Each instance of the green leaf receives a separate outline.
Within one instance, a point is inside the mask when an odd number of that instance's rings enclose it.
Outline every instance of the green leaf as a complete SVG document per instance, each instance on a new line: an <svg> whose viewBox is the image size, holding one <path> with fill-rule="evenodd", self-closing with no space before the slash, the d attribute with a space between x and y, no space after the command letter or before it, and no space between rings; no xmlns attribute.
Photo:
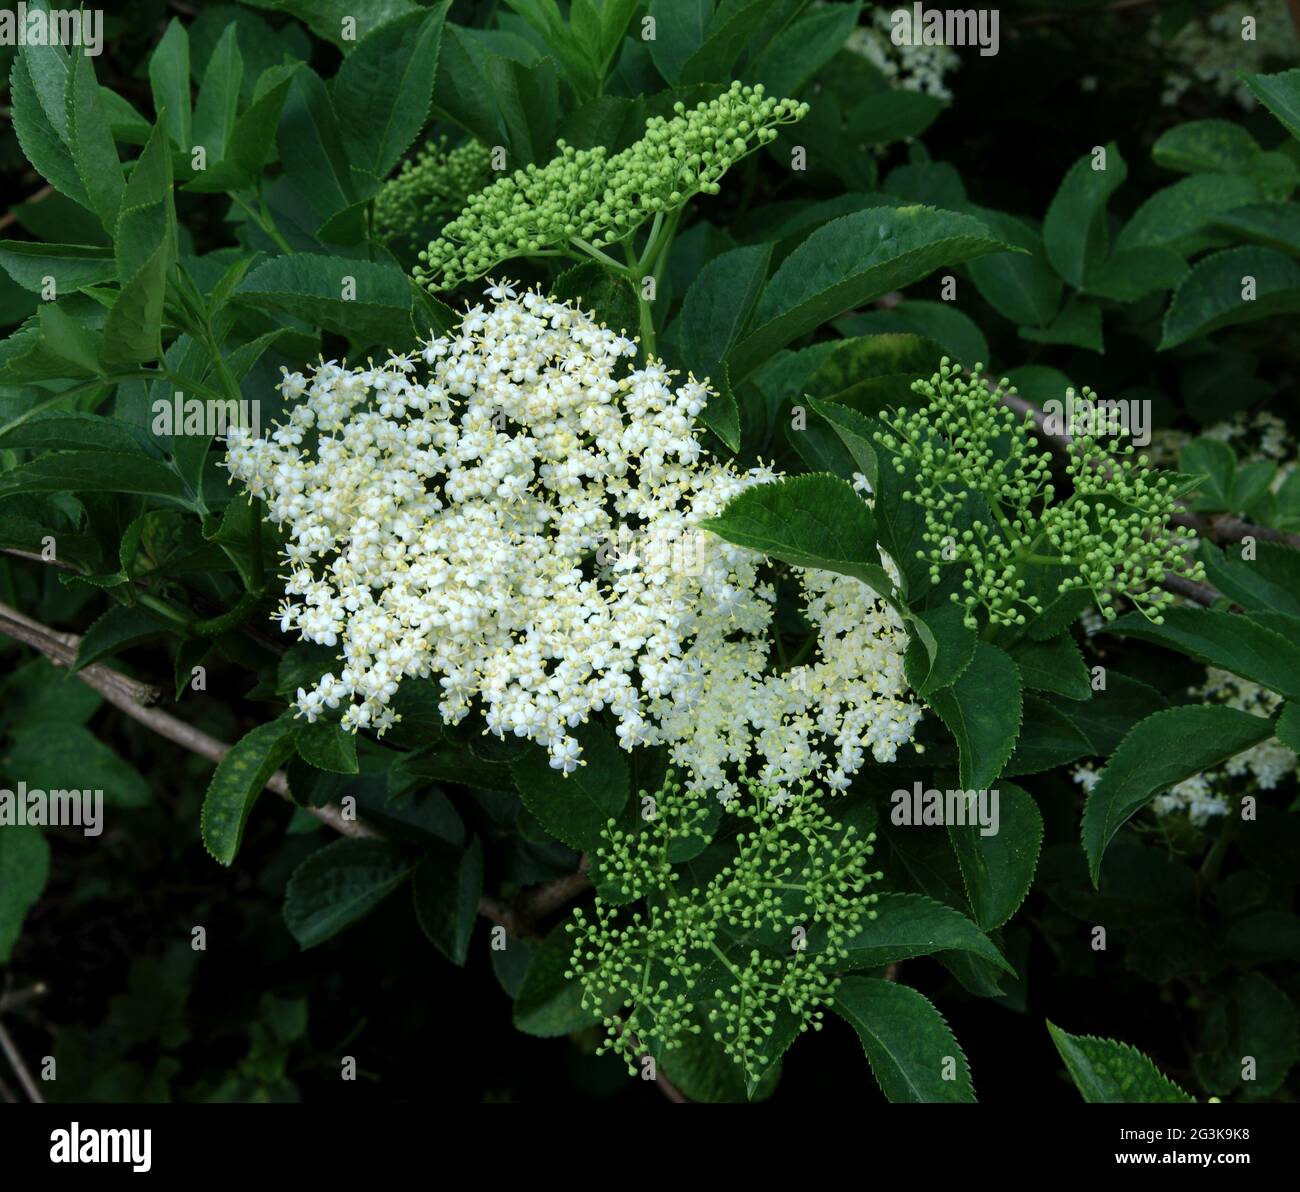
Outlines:
<svg viewBox="0 0 1300 1192"><path fill-rule="evenodd" d="M47 276L53 279L57 296L116 279L116 266L111 250L103 247L46 243L27 241L2 240L0 244L0 265L17 284L30 291L40 293L45 288Z"/></svg>
<svg viewBox="0 0 1300 1192"><path fill-rule="evenodd" d="M67 52L60 46L25 45L14 55L10 78L14 129L23 153L39 173L59 192L87 209L93 208L69 146L68 115L66 99L70 69Z"/></svg>
<svg viewBox="0 0 1300 1192"><path fill-rule="evenodd" d="M75 164L92 207L107 230L111 231L115 226L124 189L121 167L104 105L101 100L102 90L96 80L90 58L82 52L71 55L71 67L67 83L68 139Z"/></svg>
<svg viewBox="0 0 1300 1192"><path fill-rule="evenodd" d="M276 135L281 160L286 177L322 222L355 202L358 197L339 122L327 88L319 76L308 67L302 66L295 73L284 100Z"/></svg>
<svg viewBox="0 0 1300 1192"><path fill-rule="evenodd" d="M1098 752L1095 746L1069 713L1029 692L1026 696L1022 729L1011 758L1004 770L1005 776L1016 776L1043 772Z"/></svg>
<svg viewBox="0 0 1300 1192"><path fill-rule="evenodd" d="M1102 757L1110 756L1133 726L1152 712L1168 708L1168 702L1160 692L1147 684L1109 668L1106 674L1106 687L1095 692L1092 699L1086 702L1074 702L1065 707L1057 698L1048 701L1085 735L1093 747L1090 752Z"/></svg>
<svg viewBox="0 0 1300 1192"><path fill-rule="evenodd" d="M940 1013L925 996L910 987L883 980L851 976L841 980L834 1001L834 1010L857 1031L876 1081L889 1101L906 1103L973 1102L975 1098L968 1064L959 1044Z"/></svg>
<svg viewBox="0 0 1300 1192"><path fill-rule="evenodd" d="M700 525L732 543L761 553L798 567L828 570L858 578L886 599L892 599L892 585L880 564L871 510L846 481L826 474L805 474L751 487L732 500L718 517L702 521Z"/></svg>
<svg viewBox="0 0 1300 1192"><path fill-rule="evenodd" d="M1091 1103L1173 1103L1190 1102L1194 1099L1161 1073L1146 1055L1129 1045L1115 1040L1068 1034L1049 1021L1047 1026L1052 1039L1084 1101Z"/></svg>
<svg viewBox="0 0 1300 1192"><path fill-rule="evenodd" d="M329 844L308 856L295 870L287 884L283 918L290 933L304 950L319 945L370 913L409 877L414 866L411 856L397 844L377 839L342 839Z"/></svg>
<svg viewBox="0 0 1300 1192"><path fill-rule="evenodd" d="M323 720L301 726L295 738L297 751L304 761L318 769L339 774L355 774L359 771L355 735L344 730L336 723Z"/></svg>
<svg viewBox="0 0 1300 1192"><path fill-rule="evenodd" d="M1246 610L1275 611L1300 617L1300 553L1293 548L1262 540L1254 543L1254 558L1247 560L1236 557L1239 548L1226 548L1222 551L1204 539L1199 544L1200 556L1205 565L1207 581Z"/></svg>
<svg viewBox="0 0 1300 1192"><path fill-rule="evenodd" d="M415 872L412 886L415 909L422 930L444 956L458 966L464 966L483 888L483 861L481 844L476 837L462 854L448 848L436 848L427 853Z"/></svg>
<svg viewBox="0 0 1300 1192"><path fill-rule="evenodd" d="M1289 698L1300 698L1300 644L1250 619L1220 610L1173 607L1164 611L1162 624L1153 624L1140 613L1130 613L1110 623L1107 628L1110 632L1128 635L1176 649L1206 663L1255 682Z"/></svg>
<svg viewBox="0 0 1300 1192"><path fill-rule="evenodd" d="M1253 74L1244 72L1241 76L1254 94L1291 133L1293 137L1300 138L1300 67L1275 74Z"/></svg>
<svg viewBox="0 0 1300 1192"><path fill-rule="evenodd" d="M390 172L415 139L427 118L436 74L443 26L451 0L447 0L431 10L415 12L382 25L360 40L339 68L333 87L333 98L351 163L381 178Z"/></svg>
<svg viewBox="0 0 1300 1192"><path fill-rule="evenodd" d="M1033 342L1071 345L1098 352L1104 352L1101 311L1094 303L1076 297L1066 305L1048 327L1020 327L1017 332L1022 338Z"/></svg>
<svg viewBox="0 0 1300 1192"><path fill-rule="evenodd" d="M565 923L553 929L533 955L514 1002L512 1017L514 1027L527 1035L546 1038L561 1036L593 1025L593 1013L582 1006L583 991L580 983L565 976L572 950L572 937L565 929ZM506 938L506 949L523 948L524 943Z"/></svg>
<svg viewBox="0 0 1300 1192"><path fill-rule="evenodd" d="M17 492L124 492L161 496L184 503L187 496L179 477L164 464L137 453L89 451L76 451L46 455L0 474L0 497Z"/></svg>
<svg viewBox="0 0 1300 1192"><path fill-rule="evenodd" d="M1300 207L1295 204L1259 203L1240 206L1214 217L1212 221L1213 230L1227 234L1235 240L1244 240L1282 251L1300 257Z"/></svg>
<svg viewBox="0 0 1300 1192"><path fill-rule="evenodd" d="M915 957L951 950L973 953L996 967L1014 975L1014 971L998 949L963 913L921 894L890 892L879 895L874 908L878 915L845 944L849 954L841 967L846 971L875 967Z"/></svg>
<svg viewBox="0 0 1300 1192"><path fill-rule="evenodd" d="M738 247L717 256L700 271L686 294L671 336L679 348L683 362L699 379L716 376L721 363L737 340L761 292L771 257L773 245L765 244Z"/></svg>
<svg viewBox="0 0 1300 1192"><path fill-rule="evenodd" d="M138 808L153 802L149 785L136 769L81 725L65 723L43 723L17 731L7 754L6 763L9 774L22 774L29 788L47 791L68 790L90 793L102 792L104 803L111 807ZM102 822L97 826L101 833L105 827Z"/></svg>
<svg viewBox="0 0 1300 1192"><path fill-rule="evenodd" d="M1243 1093L1253 1097L1265 1097L1278 1090L1297 1057L1298 1025L1296 1007L1288 994L1259 972L1239 975L1226 994L1209 999L1201 1052L1192 1059L1197 1078L1211 1093L1221 1096ZM1248 1056L1255 1060L1253 1080L1243 1080L1243 1061Z"/></svg>
<svg viewBox="0 0 1300 1192"><path fill-rule="evenodd" d="M1126 735L1087 797L1082 820L1082 839L1094 886L1099 883L1101 861L1108 845L1124 822L1159 792L1198 773L1209 770L1273 735L1273 721L1220 705L1185 705L1158 712L1141 721Z"/></svg>
<svg viewBox="0 0 1300 1192"><path fill-rule="evenodd" d="M556 280L552 291L557 299L572 301L584 311L591 312L598 323L603 322L616 331L634 331L638 323L637 297L626 278L612 274L593 261L577 265L561 274ZM451 313L452 325L459 322L459 316Z"/></svg>
<svg viewBox="0 0 1300 1192"><path fill-rule="evenodd" d="M1078 647L1071 636L1067 633L1044 641L1021 641L1010 652L1019 669L1022 684L1024 688L1053 692L1071 700L1085 700L1090 698L1092 693L1089 673Z"/></svg>
<svg viewBox="0 0 1300 1192"><path fill-rule="evenodd" d="M215 162L209 160L207 169L188 181L183 189L199 193L216 193L243 189L256 183L275 146L277 127L294 78L302 63L295 62L269 68L259 77L252 102L246 110L238 115L221 159Z"/></svg>
<svg viewBox="0 0 1300 1192"><path fill-rule="evenodd" d="M1156 192L1141 204L1117 236L1116 252L1129 252L1141 248L1162 248L1184 253L1219 246L1222 242L1208 232L1211 224L1224 214L1261 198L1259 188L1247 178L1232 174L1199 174L1181 180Z"/></svg>
<svg viewBox="0 0 1300 1192"><path fill-rule="evenodd" d="M7 825L0 827L0 965L8 965L27 913L40 897L47 882L49 870L49 846L41 831L35 827Z"/></svg>
<svg viewBox="0 0 1300 1192"><path fill-rule="evenodd" d="M656 37L647 43L651 58L665 80L674 86L681 82L682 67L704 42L713 14L714 0L651 0L647 12L655 21Z"/></svg>
<svg viewBox="0 0 1300 1192"><path fill-rule="evenodd" d="M1276 723L1276 735L1279 741L1294 752L1300 753L1300 704L1288 701L1284 705Z"/></svg>
<svg viewBox="0 0 1300 1192"><path fill-rule="evenodd" d="M1231 172L1243 169L1260 153L1260 147L1252 135L1240 124L1219 118L1185 122L1165 131L1152 147L1152 158L1155 163L1167 169L1190 173L1215 172Z"/></svg>
<svg viewBox="0 0 1300 1192"><path fill-rule="evenodd" d="M512 764L511 768L521 801L549 833L578 851L594 850L600 842L602 830L622 809L629 795L629 772L626 757L611 732L592 722L572 731L582 749L580 766L567 776L550 766L548 754L539 748L527 751Z"/></svg>
<svg viewBox="0 0 1300 1192"><path fill-rule="evenodd" d="M254 268L235 289L233 299L262 310L304 318L323 328L347 336L356 344L379 344L385 347L405 346L410 326L411 294L405 274L395 265L306 253L275 257ZM343 297L355 284L355 298Z"/></svg>
<svg viewBox="0 0 1300 1192"><path fill-rule="evenodd" d="M806 401L815 414L826 422L849 453L857 471L863 474L874 490L878 480L878 462L872 439L873 428L869 420L849 406L831 401L822 401L809 396Z"/></svg>
<svg viewBox="0 0 1300 1192"><path fill-rule="evenodd" d="M924 698L955 683L975 658L977 643L976 632L964 624L964 609L949 602L936 608L914 613L909 623L914 625L920 620L928 630L934 643L933 653L922 639L914 638L905 655L905 664L908 681L918 695Z"/></svg>
<svg viewBox="0 0 1300 1192"><path fill-rule="evenodd" d="M100 660L110 657L163 631L163 627L157 619L141 609L122 605L115 605L109 609L90 626L81 640L75 663L71 668L72 674Z"/></svg>
<svg viewBox="0 0 1300 1192"><path fill-rule="evenodd" d="M811 9L794 21L772 40L746 69L745 78L761 82L774 95L795 96L842 48L858 22L861 4L855 1Z"/></svg>
<svg viewBox="0 0 1300 1192"><path fill-rule="evenodd" d="M233 134L242 83L244 65L238 42L238 25L233 22L226 26L208 62L204 72L193 114L193 144L203 146L211 163L224 159Z"/></svg>
<svg viewBox="0 0 1300 1192"><path fill-rule="evenodd" d="M1101 266L1108 254L1108 236L1106 224L1106 202L1127 176L1127 167L1115 144L1111 142L1104 147L1104 169L1093 168L1100 159L1091 152L1078 159L1067 172L1048 209L1043 226L1043 240L1048 259L1063 279L1077 288L1083 288L1088 277Z"/></svg>
<svg viewBox="0 0 1300 1192"><path fill-rule="evenodd" d="M952 685L934 692L928 701L957 741L960 759L960 782L964 789L985 790L993 786L1012 752L1020 729L1022 709L1021 683L1015 663L1002 649L982 641L977 644L974 658Z"/></svg>
<svg viewBox="0 0 1300 1192"><path fill-rule="evenodd" d="M188 154L192 146L190 85L191 75L188 33L178 18L173 17L149 60L148 71L155 109L164 116L164 124L172 144L183 153Z"/></svg>
<svg viewBox="0 0 1300 1192"><path fill-rule="evenodd" d="M948 832L956 854L975 921L982 931L990 931L1008 921L1023 901L1031 886L1043 837L1043 820L1034 799L1018 786L1001 780L997 789L997 830L986 836L978 824L948 825Z"/></svg>
<svg viewBox="0 0 1300 1192"><path fill-rule="evenodd" d="M1025 251L996 253L971 261L967 267L978 291L1001 315L1014 323L1032 326L1044 326L1051 322L1059 307L1063 289L1061 281L1048 264L1041 236L1026 223L1009 215L971 204L963 209L985 224L1002 242Z"/></svg>
<svg viewBox="0 0 1300 1192"><path fill-rule="evenodd" d="M1009 247L991 236L985 226L966 215L919 206L899 208L877 208L851 213L822 226L788 256L764 288L752 319L752 327L729 354L733 381L738 383L780 348L837 315L922 278L941 266L951 266L993 252L1004 251Z"/></svg>
<svg viewBox="0 0 1300 1192"><path fill-rule="evenodd" d="M1223 327L1300 310L1300 263L1273 249L1255 246L1244 246L1217 252L1197 262L1175 293L1165 317L1160 349L1165 350ZM1253 279L1255 297L1249 299L1242 296L1248 279Z"/></svg>
<svg viewBox="0 0 1300 1192"><path fill-rule="evenodd" d="M258 796L276 770L293 753L295 726L292 720L282 718L254 729L240 739L218 765L206 793L201 814L201 830L204 844L210 854L223 865L229 866L237 853L247 819Z"/></svg>

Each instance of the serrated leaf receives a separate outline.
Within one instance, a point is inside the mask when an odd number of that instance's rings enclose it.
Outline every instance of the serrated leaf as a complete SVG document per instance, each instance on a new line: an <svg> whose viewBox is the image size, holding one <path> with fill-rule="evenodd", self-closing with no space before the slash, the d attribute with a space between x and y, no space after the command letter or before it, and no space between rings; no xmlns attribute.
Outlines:
<svg viewBox="0 0 1300 1192"><path fill-rule="evenodd" d="M0 497L17 492L125 492L165 497L184 503L187 496L179 477L163 463L137 453L86 451L76 451L46 455L0 474Z"/></svg>
<svg viewBox="0 0 1300 1192"><path fill-rule="evenodd" d="M1165 318L1160 349L1165 350L1224 327L1300 310L1300 263L1273 249L1254 245L1223 250L1198 261L1175 292ZM1248 299L1243 296L1243 289L1253 279L1255 297Z"/></svg>
<svg viewBox="0 0 1300 1192"><path fill-rule="evenodd" d="M1083 288L1090 274L1100 267L1108 255L1109 244L1106 223L1106 202L1127 176L1127 167L1115 144L1111 142L1104 147L1104 169L1096 169L1093 164L1103 159L1091 152L1078 159L1067 172L1049 206L1043 223L1043 240L1048 259L1062 278L1076 288Z"/></svg>
<svg viewBox="0 0 1300 1192"><path fill-rule="evenodd" d="M1190 1102L1194 1099L1161 1073L1147 1056L1131 1046L1115 1040L1068 1034L1049 1021L1047 1026L1052 1039L1084 1101L1091 1103L1167 1103Z"/></svg>
<svg viewBox="0 0 1300 1192"><path fill-rule="evenodd" d="M416 869L412 885L414 903L418 921L425 934L444 956L458 966L464 966L483 888L483 861L481 844L476 836L463 852L440 848L430 850Z"/></svg>
<svg viewBox="0 0 1300 1192"><path fill-rule="evenodd" d="M807 474L752 487L734 498L719 516L700 522L700 526L735 544L751 549L798 567L828 570L856 577L886 599L892 599L892 585L880 562L871 510L846 481L827 474Z"/></svg>
<svg viewBox="0 0 1300 1192"><path fill-rule="evenodd" d="M971 952L1010 974L1014 971L997 948L966 915L922 894L890 892L879 896L875 905L876 919L864 925L846 944L848 955L841 967L846 971L875 967L915 957L951 950Z"/></svg>
<svg viewBox="0 0 1300 1192"><path fill-rule="evenodd" d="M337 724L322 720L314 723L301 725L295 739L297 751L304 761L318 769L341 774L356 774L359 770L355 735L344 730Z"/></svg>
<svg viewBox="0 0 1300 1192"><path fill-rule="evenodd" d="M333 842L307 857L290 877L286 890L284 919L289 932L304 950L325 942L372 911L409 877L414 867L412 856L395 843L374 839L346 839Z"/></svg>
<svg viewBox="0 0 1300 1192"><path fill-rule="evenodd" d="M572 731L582 749L581 765L567 776L550 767L548 755L540 749L530 750L513 763L511 768L520 797L524 804L550 834L578 851L592 851L600 842L602 830L622 809L629 795L629 774L626 756L611 733L593 722Z"/></svg>
<svg viewBox="0 0 1300 1192"><path fill-rule="evenodd" d="M1206 663L1250 680L1290 698L1300 698L1300 645L1251 619L1219 610L1173 607L1164 611L1162 623L1154 624L1139 613L1130 613L1108 624L1108 632L1128 635L1176 649Z"/></svg>
<svg viewBox="0 0 1300 1192"><path fill-rule="evenodd" d="M728 357L734 383L738 383L781 347L839 314L927 276L939 267L956 265L991 252L1005 251L1010 247L995 239L982 223L959 213L918 206L899 208L877 208L848 214L819 228L787 257L763 289L747 332Z"/></svg>
<svg viewBox="0 0 1300 1192"><path fill-rule="evenodd" d="M1012 752L1020 729L1022 706L1021 684L1015 663L1002 649L982 641L977 644L974 658L953 684L933 693L928 701L957 741L960 760L960 781L963 789L985 790L993 786Z"/></svg>
<svg viewBox="0 0 1300 1192"><path fill-rule="evenodd" d="M437 67L442 31L451 0L447 0L431 10L415 12L384 24L362 38L340 66L333 85L333 98L351 163L381 178L390 172L415 139L427 118Z"/></svg>
<svg viewBox="0 0 1300 1192"><path fill-rule="evenodd" d="M385 347L405 346L410 329L411 293L406 277L396 265L297 252L291 256L273 257L254 268L236 287L231 299L263 310L304 318L326 329L343 335L360 344L379 344ZM344 295L349 277L355 285L355 297L345 299Z"/></svg>
<svg viewBox="0 0 1300 1192"><path fill-rule="evenodd" d="M1242 77L1253 93L1291 133L1293 137L1300 138L1300 67L1275 74L1253 74L1243 72Z"/></svg>
<svg viewBox="0 0 1300 1192"><path fill-rule="evenodd" d="M164 631L164 627L157 618L139 608L115 605L93 622L82 637L75 662L71 669L73 673Z"/></svg>
<svg viewBox="0 0 1300 1192"><path fill-rule="evenodd" d="M1224 706L1185 705L1158 712L1141 721L1126 735L1086 798L1082 824L1082 840L1094 885L1099 884L1100 866L1105 850L1123 823L1158 793L1187 778L1212 768L1273 735L1273 721Z"/></svg>
<svg viewBox="0 0 1300 1192"><path fill-rule="evenodd" d="M877 979L849 976L841 980L834 1001L834 1010L857 1031L873 1073L885 1097L892 1102L925 1103L975 1101L967 1060L943 1017L924 995L905 985Z"/></svg>
<svg viewBox="0 0 1300 1192"><path fill-rule="evenodd" d="M957 856L968 898L975 920L981 930L990 931L1006 922L1021 905L1031 886L1043 837L1043 821L1036 803L1027 792L1003 779L998 783L996 831L986 836L980 824L948 825L948 832ZM968 810L968 820L975 815L976 806ZM990 790L985 797L991 800L994 792Z"/></svg>
<svg viewBox="0 0 1300 1192"><path fill-rule="evenodd" d="M1022 641L1012 648L1011 655L1019 669L1023 688L1053 692L1071 700L1085 700L1091 697L1092 691L1088 670L1078 647L1068 633L1043 641Z"/></svg>
<svg viewBox="0 0 1300 1192"><path fill-rule="evenodd" d="M528 1035L545 1038L558 1037L592 1025L593 1013L582 1006L583 990L580 982L566 978L573 938L562 923L554 929L534 952L514 1002L512 1020L515 1028ZM517 941L507 939L507 949L525 946Z"/></svg>
<svg viewBox="0 0 1300 1192"><path fill-rule="evenodd" d="M256 800L275 771L293 753L295 726L291 720L282 718L254 729L240 739L218 765L206 793L201 814L201 830L204 844L210 854L223 865L229 866L236 856L247 820Z"/></svg>

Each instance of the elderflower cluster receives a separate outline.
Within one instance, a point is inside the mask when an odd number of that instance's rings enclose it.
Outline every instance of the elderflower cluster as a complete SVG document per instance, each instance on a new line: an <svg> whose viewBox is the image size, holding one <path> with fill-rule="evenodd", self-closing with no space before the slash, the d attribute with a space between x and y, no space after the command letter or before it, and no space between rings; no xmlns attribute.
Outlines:
<svg viewBox="0 0 1300 1192"><path fill-rule="evenodd" d="M404 162L401 171L386 182L375 197L374 215L377 231L385 239L414 247L422 236L449 220L463 208L468 196L484 185L489 173L490 150L473 139L450 149L445 136L428 141L418 152L415 159Z"/></svg>
<svg viewBox="0 0 1300 1192"><path fill-rule="evenodd" d="M1105 618L1114 618L1114 599L1123 595L1154 620L1173 597L1155 586L1168 573L1203 579L1203 565L1190 560L1188 543L1170 528L1178 493L1174 479L1149 469L1147 456L1135 456L1122 431L1106 442L1085 433L1071 438L1065 467L1071 493L1057 502L1050 455L1032 444L1030 417L1018 418L999 398L1014 391L1004 379L994 392L977 364L969 380L944 357L939 372L911 387L926 403L883 418L890 431L876 438L892 454L897 472L913 475L904 497L923 507L926 527L918 557L929 561L932 581L938 584L943 566L956 563L963 567L962 592L951 597L967 609L966 623L974 628L976 609L983 608L992 624L1021 625L1044 608L1041 598L1030 589L1026 568L1036 566L1058 568L1057 592L1087 588ZM1065 400L1073 406L1090 412L1094 396L1086 387L1080 396L1068 389Z"/></svg>
<svg viewBox="0 0 1300 1192"><path fill-rule="evenodd" d="M1241 72L1257 73L1268 70L1273 63L1293 63L1300 48L1287 0L1253 0L1249 3L1230 3L1211 13L1187 20L1167 44L1155 27L1149 35L1150 43L1165 51L1175 62L1165 73L1162 103L1175 106L1184 94L1200 83L1220 97L1231 97L1247 112L1257 106L1254 94L1242 79Z"/></svg>
<svg viewBox="0 0 1300 1192"><path fill-rule="evenodd" d="M1202 827L1213 817L1227 814L1242 795L1254 791L1271 791L1300 770L1300 760L1294 752L1275 738L1271 738L1235 755L1215 770L1195 774L1171 787L1153 800L1152 807L1158 816L1184 815L1193 826ZM1209 667L1204 684L1190 689L1190 695L1268 719L1276 715L1284 700L1275 692L1226 671ZM1075 768L1074 777L1088 792L1100 775L1093 767L1084 765Z"/></svg>
<svg viewBox="0 0 1300 1192"><path fill-rule="evenodd" d="M882 73L892 86L898 89L922 93L941 99L949 99L953 96L945 81L945 75L960 68L961 58L951 47L941 44L896 44L893 39L892 9L876 8L871 12L871 24L855 28L848 38L845 48L866 58Z"/></svg>
<svg viewBox="0 0 1300 1192"><path fill-rule="evenodd" d="M553 767L568 774L582 762L574 728L603 711L613 716L621 746L664 745L697 787L734 795L728 771L756 761L765 782L789 782L815 772L841 788L869 753L887 762L912 735L921 712L903 680L904 625L865 585L842 576L802 570L809 620L820 630L816 661L769 676L774 593L763 555L728 543L698 525L747 488L776 478L766 466L742 473L704 453L694 423L710 391L693 377L678 385L660 361L630 369L637 345L566 302L496 284L449 335L426 342L418 353L352 369L331 361L284 377L282 392L294 405L287 423L260 440L238 430L228 437L227 468L289 533L282 631L340 650L341 667L298 693L297 710L310 721L341 707L343 728L385 730L395 721L390 700L405 677L436 677L442 688L441 715L452 724L481 709L488 731L544 744Z"/></svg>
<svg viewBox="0 0 1300 1192"><path fill-rule="evenodd" d="M464 281L483 276L507 258L560 251L571 245L596 249L626 238L651 216L671 212L697 193L717 194L719 178L739 159L777 136L777 126L802 119L809 108L793 100L767 98L762 85L749 86L736 82L719 97L690 109L677 101L673 118L651 117L641 140L611 157L602 146L580 150L559 140L559 154L543 166L532 164L503 177L470 198L462 211L419 256L422 265L413 271L417 280L431 290L451 288Z"/></svg>
<svg viewBox="0 0 1300 1192"><path fill-rule="evenodd" d="M874 838L836 820L807 780L791 791L743 778L744 794L730 808L739 821L734 856L701 888L690 874L678 874L672 858L708 841L706 800L673 781L672 773L654 796L641 792L638 805L647 809L633 830L622 830L611 819L592 864L601 894L589 913L577 908L567 929L575 938L567 977L580 981L584 1005L600 1017L609 1034L599 1050L623 1055L633 1075L639 1054L667 1055L707 1027L726 1053L755 1084L769 1062L766 1050L780 1019L792 1017L801 1031L820 1029L824 1006L831 1001L852 940L875 913L867 886L883 875L870 869Z"/></svg>

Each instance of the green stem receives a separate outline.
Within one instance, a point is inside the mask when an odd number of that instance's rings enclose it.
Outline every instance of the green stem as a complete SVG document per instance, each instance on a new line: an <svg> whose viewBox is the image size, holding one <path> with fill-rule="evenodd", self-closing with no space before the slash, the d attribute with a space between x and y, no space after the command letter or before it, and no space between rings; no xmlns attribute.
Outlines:
<svg viewBox="0 0 1300 1192"><path fill-rule="evenodd" d="M292 255L294 251L279 231L265 206L264 201L259 201L263 212L258 211L236 193L230 191L229 196L234 203L241 207L259 228L287 255Z"/></svg>
<svg viewBox="0 0 1300 1192"><path fill-rule="evenodd" d="M570 242L601 264L618 274L622 276L628 276L628 270L595 246L577 236L570 237Z"/></svg>

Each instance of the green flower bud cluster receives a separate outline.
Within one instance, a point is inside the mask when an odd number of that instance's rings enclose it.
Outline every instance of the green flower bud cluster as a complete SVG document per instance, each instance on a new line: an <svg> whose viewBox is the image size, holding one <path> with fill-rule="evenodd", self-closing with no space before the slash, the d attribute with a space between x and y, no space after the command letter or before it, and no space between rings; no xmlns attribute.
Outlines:
<svg viewBox="0 0 1300 1192"><path fill-rule="evenodd" d="M1031 415L1019 417L999 401L1002 393L1015 393L1005 378L992 390L978 363L969 378L945 357L937 374L910 387L926 404L882 417L889 430L875 437L893 456L899 474L914 470L914 487L901 494L925 510L924 548L916 556L929 562L931 582L939 583L943 566L962 565L961 590L950 597L966 608L966 625L977 627L976 610L983 607L992 625L1020 625L1043 608L1042 598L1028 590L1027 566L1052 566L1064 574L1054 585L1059 593L1086 587L1107 619L1115 618L1114 600L1122 596L1158 623L1160 610L1174 598L1157 586L1167 574L1203 579L1203 566L1189 560L1189 542L1170 525L1179 492L1177 478L1149 469L1147 456L1137 456L1119 428L1114 435L1075 435L1068 445L1069 494L1057 502L1049 453L1036 448ZM1091 410L1095 395L1086 387L1080 395L1066 394L1078 409Z"/></svg>
<svg viewBox="0 0 1300 1192"><path fill-rule="evenodd" d="M418 152L415 159L404 162L401 171L386 182L376 196L374 211L376 228L383 239L409 245L414 249L420 238L447 221L463 208L468 197L483 186L489 175L490 150L473 139L449 150L447 138L442 135L427 142Z"/></svg>
<svg viewBox="0 0 1300 1192"><path fill-rule="evenodd" d="M683 790L670 773L660 792L640 799L649 812L635 831L622 830L611 819L592 864L601 891L589 916L579 908L567 928L575 937L568 976L581 982L584 1005L600 1017L608 1033L599 1050L621 1054L635 1076L638 1055L670 1053L709 1024L713 1037L752 1082L761 1078L775 1032L820 1030L824 1007L833 997L850 941L876 912L866 886L883 875L869 869L875 836L837 822L807 779L794 792L741 777L742 795L727 808L738 820L736 835L718 839L698 857L707 836L708 795ZM714 873L703 886L675 867L674 858L695 857L694 873Z"/></svg>
<svg viewBox="0 0 1300 1192"><path fill-rule="evenodd" d="M739 159L777 135L776 126L797 121L807 114L807 105L792 100L766 98L762 85L749 86L736 82L721 96L690 109L678 101L673 118L651 117L639 142L610 157L604 147L577 149L559 140L559 154L543 166L532 164L503 177L470 198L460 216L450 222L420 256L421 265L414 270L415 279L433 291L483 276L507 258L565 252L574 246L586 252L629 237L647 218L677 210L695 193L717 194L719 178Z"/></svg>

